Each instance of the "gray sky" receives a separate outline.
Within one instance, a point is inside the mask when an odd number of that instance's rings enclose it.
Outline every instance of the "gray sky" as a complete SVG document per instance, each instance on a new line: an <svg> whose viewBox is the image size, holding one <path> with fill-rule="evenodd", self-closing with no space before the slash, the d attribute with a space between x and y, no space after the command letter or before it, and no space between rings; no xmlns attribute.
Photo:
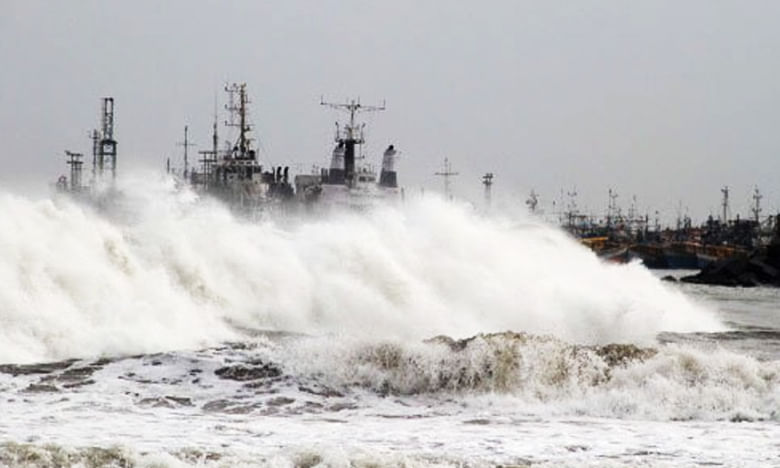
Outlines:
<svg viewBox="0 0 780 468"><path fill-rule="evenodd" d="M754 184L763 191L765 211L780 209L780 1L491 1L475 2L403 0L385 1L106 1L50 2L3 0L0 16L0 133L2 140L0 187L39 186L65 172L63 149L89 151L88 130L97 124L100 97L111 94L116 100L116 129L122 168L136 165L162 167L166 156L178 155L183 125L188 122L195 142L208 145L214 95L224 104L222 86L227 81L246 81L253 101L252 110L264 162L308 168L328 164L336 112L319 107L320 94L335 101L359 95L364 103L387 101L387 112L369 116L368 150L377 163L384 146L392 142L403 152L399 167L401 185L440 189L442 182L433 176L446 154L460 173L454 185L461 195L477 198L481 173L494 171L496 194L522 201L533 187L546 205L576 185L580 206L604 212L609 186L617 190L625 210L633 193L643 211L661 210L671 220L681 200L696 221L718 210L721 185L732 187L732 211L745 215Z"/></svg>

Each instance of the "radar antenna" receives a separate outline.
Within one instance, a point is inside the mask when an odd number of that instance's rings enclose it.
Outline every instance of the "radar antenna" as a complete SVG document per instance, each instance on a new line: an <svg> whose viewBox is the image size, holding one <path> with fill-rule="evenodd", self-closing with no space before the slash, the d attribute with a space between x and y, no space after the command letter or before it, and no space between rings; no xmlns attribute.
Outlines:
<svg viewBox="0 0 780 468"><path fill-rule="evenodd" d="M329 107L334 109L348 112L350 116L349 124L344 129L344 139L350 139L354 140L356 144L361 144L364 142L363 137L363 125L358 126L355 119L356 114L360 112L374 112L386 110L386 104L384 100L381 106L363 105L360 103L360 99L356 100L353 99L346 103L342 103L326 102L322 96L320 105ZM336 140L338 141L341 137L337 131Z"/></svg>

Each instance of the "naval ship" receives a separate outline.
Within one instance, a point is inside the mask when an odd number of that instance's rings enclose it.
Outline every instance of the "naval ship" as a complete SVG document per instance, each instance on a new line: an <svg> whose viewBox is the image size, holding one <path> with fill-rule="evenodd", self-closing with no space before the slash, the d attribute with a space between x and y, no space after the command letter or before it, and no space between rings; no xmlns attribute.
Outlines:
<svg viewBox="0 0 780 468"><path fill-rule="evenodd" d="M218 125L215 118L212 129L212 149L200 152L201 157L199 169L190 171L186 152L189 145L186 134L184 144L185 151L184 166L182 173L184 179L196 192L212 196L221 200L237 212L252 214L275 205L279 205L294 200L294 190L289 181L289 166L265 167L260 163L257 151L254 147L254 139L251 135L252 129L248 116L248 107L249 101L246 84L242 83L224 87L229 97L229 102L226 106L230 116L224 125L238 129L238 135L235 142L226 142L226 148L219 149Z"/></svg>
<svg viewBox="0 0 780 468"><path fill-rule="evenodd" d="M323 168L312 174L304 174L295 176L295 186L298 200L306 205L315 204L322 207L333 208L365 209L379 202L392 202L398 199L401 193L398 186L395 165L397 152L392 144L384 151L378 181L373 167L366 162L364 151L365 138L364 134L365 124L357 122L356 117L359 112L385 111L385 106L366 106L355 100L343 104L321 101L321 105L349 112L349 121L342 125L336 122L335 145L332 154L329 168Z"/></svg>

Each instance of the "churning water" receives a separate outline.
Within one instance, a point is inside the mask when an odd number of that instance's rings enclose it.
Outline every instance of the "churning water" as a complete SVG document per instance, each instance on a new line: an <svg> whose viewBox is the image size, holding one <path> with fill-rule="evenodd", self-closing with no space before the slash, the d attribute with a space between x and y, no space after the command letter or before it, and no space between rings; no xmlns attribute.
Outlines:
<svg viewBox="0 0 780 468"><path fill-rule="evenodd" d="M773 289L739 290L665 284L639 264L608 265L559 231L523 215L481 217L469 207L426 197L361 213L251 221L235 217L218 204L175 189L171 182L129 181L108 214L63 199L35 200L5 193L0 202L0 466L524 466L687 466L692 465L771 466L780 464L780 298Z"/></svg>

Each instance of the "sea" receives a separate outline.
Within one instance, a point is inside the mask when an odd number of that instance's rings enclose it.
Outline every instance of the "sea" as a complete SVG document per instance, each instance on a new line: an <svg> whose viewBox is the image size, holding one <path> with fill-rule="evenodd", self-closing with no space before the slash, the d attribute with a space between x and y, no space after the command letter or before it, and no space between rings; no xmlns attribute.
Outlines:
<svg viewBox="0 0 780 468"><path fill-rule="evenodd" d="M286 218L237 216L225 207L153 176L121 183L112 203L86 204L62 196L36 197L0 192L0 467L780 467L780 290L767 288L737 289L662 281L661 277L688 273L650 271L639 263L606 264L566 234L517 208L485 213L471 205L426 195L360 212L331 212Z"/></svg>

